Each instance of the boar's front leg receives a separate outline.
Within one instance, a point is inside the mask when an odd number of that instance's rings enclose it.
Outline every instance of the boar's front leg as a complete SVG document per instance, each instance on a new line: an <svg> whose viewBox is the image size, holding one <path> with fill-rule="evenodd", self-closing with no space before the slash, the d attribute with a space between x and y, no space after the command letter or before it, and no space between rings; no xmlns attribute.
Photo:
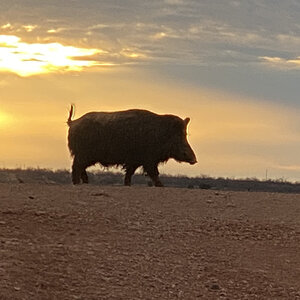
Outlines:
<svg viewBox="0 0 300 300"><path fill-rule="evenodd" d="M83 183L88 184L88 176L86 170L84 169L81 173L81 179Z"/></svg>
<svg viewBox="0 0 300 300"><path fill-rule="evenodd" d="M131 178L134 173L138 167L139 166L134 166L130 165L125 167L126 172L124 181L124 185L127 186L131 186Z"/></svg>
<svg viewBox="0 0 300 300"><path fill-rule="evenodd" d="M156 187L163 187L163 185L160 180L159 177L159 172L157 167L157 163L156 165L152 165L144 166L144 169L149 177L150 177Z"/></svg>

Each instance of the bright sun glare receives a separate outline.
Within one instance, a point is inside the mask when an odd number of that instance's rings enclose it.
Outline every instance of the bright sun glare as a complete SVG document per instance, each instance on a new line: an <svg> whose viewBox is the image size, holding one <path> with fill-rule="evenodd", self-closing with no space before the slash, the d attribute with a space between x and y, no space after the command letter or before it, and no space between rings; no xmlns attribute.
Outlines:
<svg viewBox="0 0 300 300"><path fill-rule="evenodd" d="M8 126L11 121L11 117L9 115L5 113L0 111L0 128L5 127L7 124Z"/></svg>
<svg viewBox="0 0 300 300"><path fill-rule="evenodd" d="M5 71L12 72L24 77L37 74L48 73L56 71L79 71L86 67L101 65L111 65L113 64L106 63L102 64L96 61L87 59L87 57L97 54L103 53L104 51L97 49L92 49L78 48L71 46L65 46L59 43L44 43L46 44L34 43L30 44L21 41L20 37L9 35L0 35L0 71Z"/></svg>

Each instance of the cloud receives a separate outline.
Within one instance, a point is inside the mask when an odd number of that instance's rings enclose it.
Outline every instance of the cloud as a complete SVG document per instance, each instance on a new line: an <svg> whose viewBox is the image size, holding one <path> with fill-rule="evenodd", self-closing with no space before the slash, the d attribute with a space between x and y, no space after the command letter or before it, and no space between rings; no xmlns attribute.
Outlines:
<svg viewBox="0 0 300 300"><path fill-rule="evenodd" d="M24 31L31 32L39 26L35 25L23 25L22 27L26 30Z"/></svg>
<svg viewBox="0 0 300 300"><path fill-rule="evenodd" d="M113 49L116 51L107 51L97 48L86 48L71 46L66 46L58 42L30 43L23 42L18 36L4 35L0 35L0 71L5 72L11 72L23 77L39 74L43 74L57 72L82 71L88 67L105 67L142 62L151 59L146 52L136 47L126 47L119 49Z"/></svg>
<svg viewBox="0 0 300 300"><path fill-rule="evenodd" d="M300 7L291 0L275 3L269 0L253 0L250 5L247 1L231 0L226 3L221 1L172 0L141 2L136 0L110 1L87 0L83 2L79 0L72 0L72 7L64 2L55 2L55 5L48 1L35 6L35 1L29 0L25 7L20 0L14 0L21 5L15 9L13 18L5 18L10 21L2 24L1 29L13 35L21 35L25 39L32 42L58 42L62 44L80 45L80 47L103 49L110 53L115 63L131 62L134 57L124 54L123 49L134 49L145 62L145 56L151 59L151 63L167 64L171 63L216 66L232 65L243 67L250 64L257 65L258 57L296 57L300 44L298 18L294 12ZM40 17L33 22L33 18L25 17L27 12ZM282 18L282 12L289 18ZM78 11L82 17L78 18Z"/></svg>
<svg viewBox="0 0 300 300"><path fill-rule="evenodd" d="M46 44L34 43L23 43L19 37L15 36L0 35L0 71L12 72L24 77L38 74L49 73L59 71L80 71L85 67L89 67L101 64L97 61L80 59L80 57L86 57L101 53L101 49L92 49L78 48L71 46L65 46L59 43L50 43ZM72 58L76 56L76 60Z"/></svg>
<svg viewBox="0 0 300 300"><path fill-rule="evenodd" d="M124 48L126 49L121 49L123 50L119 53L123 56L128 58L139 59L143 59L147 58L147 55L143 53L139 53L137 50L128 48Z"/></svg>
<svg viewBox="0 0 300 300"><path fill-rule="evenodd" d="M88 27L89 30L98 30L98 29L100 30L110 28L114 28L116 29L121 28L125 26L127 26L127 24L125 23L110 23L106 24L100 23L101 24L96 24Z"/></svg>
<svg viewBox="0 0 300 300"><path fill-rule="evenodd" d="M166 4L175 5L184 5L185 2L182 0L166 0L164 1Z"/></svg>
<svg viewBox="0 0 300 300"><path fill-rule="evenodd" d="M62 32L63 31L67 29L65 28L55 28L57 29L52 28L52 29L47 30L47 33L53 34Z"/></svg>
<svg viewBox="0 0 300 300"><path fill-rule="evenodd" d="M275 166L271 166L274 168L288 171L300 171L300 165L273 165Z"/></svg>
<svg viewBox="0 0 300 300"><path fill-rule="evenodd" d="M9 23L3 25L2 24L1 29L8 29L12 28L12 25Z"/></svg>
<svg viewBox="0 0 300 300"><path fill-rule="evenodd" d="M266 57L261 57L262 61L267 65L271 67L280 69L285 70L299 70L300 68L300 56L293 59L288 59L277 57L272 57L264 56Z"/></svg>

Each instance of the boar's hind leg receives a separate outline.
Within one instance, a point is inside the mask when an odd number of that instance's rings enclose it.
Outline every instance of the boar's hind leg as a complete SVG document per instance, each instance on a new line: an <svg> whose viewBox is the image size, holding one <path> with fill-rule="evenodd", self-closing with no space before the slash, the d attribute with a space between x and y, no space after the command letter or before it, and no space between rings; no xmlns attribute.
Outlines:
<svg viewBox="0 0 300 300"><path fill-rule="evenodd" d="M131 184L131 178L134 173L138 167L139 166L127 166L125 167L126 171L124 182L125 187L126 186L130 186Z"/></svg>
<svg viewBox="0 0 300 300"><path fill-rule="evenodd" d="M80 164L80 161L75 155L72 167L72 181L74 185L79 184L81 178L84 183L87 183L88 179L85 169L85 168L81 162Z"/></svg>
<svg viewBox="0 0 300 300"><path fill-rule="evenodd" d="M153 165L155 166L144 166L144 169L149 177L150 177L156 187L163 187L163 185L160 180L159 177L159 172L157 166L158 165Z"/></svg>

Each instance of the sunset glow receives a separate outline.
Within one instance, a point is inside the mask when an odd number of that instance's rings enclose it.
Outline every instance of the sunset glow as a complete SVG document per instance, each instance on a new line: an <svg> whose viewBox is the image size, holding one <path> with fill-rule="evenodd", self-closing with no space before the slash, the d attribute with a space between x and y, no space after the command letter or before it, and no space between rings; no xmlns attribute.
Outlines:
<svg viewBox="0 0 300 300"><path fill-rule="evenodd" d="M11 116L5 113L0 111L0 128L6 127L7 126L11 123L12 119Z"/></svg>
<svg viewBox="0 0 300 300"><path fill-rule="evenodd" d="M173 114L183 118L190 117L188 139L198 158L198 164L193 166L172 161L159 167L161 173L197 176L206 175L265 179L267 168L268 178L285 178L300 182L300 112L299 89L300 71L299 30L300 4L296 1L273 1L269 0L251 1L211 1L173 0L151 1L126 0L118 1L77 0L67 1L31 1L13 0L13 4L2 0L0 28L0 164L13 168L20 165L70 169L71 159L66 138L68 130L66 122L71 102L76 106L75 119L90 111L117 111L137 108L149 110L161 114Z"/></svg>
<svg viewBox="0 0 300 300"><path fill-rule="evenodd" d="M99 62L92 60L85 59L90 56L102 53L103 51L96 49L77 48L72 46L65 46L59 43L50 43L46 44L21 42L20 38L16 36L0 35L0 71L12 72L24 77L37 74L48 73L55 71L80 71L85 67L89 67L99 65ZM81 60L81 57L86 58Z"/></svg>

